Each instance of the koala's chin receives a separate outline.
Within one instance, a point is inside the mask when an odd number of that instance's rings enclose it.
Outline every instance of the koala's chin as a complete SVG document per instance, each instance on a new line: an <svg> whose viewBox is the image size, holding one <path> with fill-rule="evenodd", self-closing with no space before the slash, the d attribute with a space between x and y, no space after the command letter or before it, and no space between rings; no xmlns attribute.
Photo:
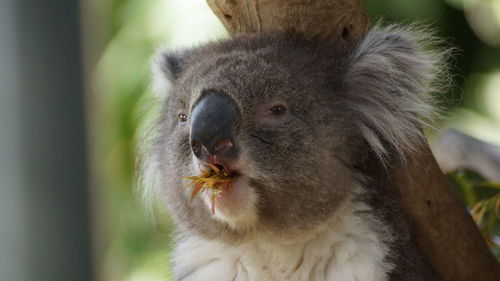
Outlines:
<svg viewBox="0 0 500 281"><path fill-rule="evenodd" d="M253 188L249 185L250 181L248 176L240 174L234 182L234 192L221 193L216 200L216 206L214 210L214 217L219 220L225 222L235 229L245 229L254 226L258 219L257 200L257 194ZM208 197L204 197L205 205L209 208L211 203Z"/></svg>
<svg viewBox="0 0 500 281"><path fill-rule="evenodd" d="M203 202L207 212L212 212L212 206L213 208L213 218L214 218L228 225L235 230L242 230L252 228L257 221L258 217L257 202L258 196L256 190L250 186L250 176L244 173L244 170L241 166L241 161L235 161L230 170L239 171L232 183L233 187L232 190L223 190L223 192L217 196L214 202L211 202L210 197L205 195L202 195ZM193 166L198 168L193 169L193 173L199 173L199 167L204 165L199 160L193 157ZM215 207L211 205L215 203Z"/></svg>

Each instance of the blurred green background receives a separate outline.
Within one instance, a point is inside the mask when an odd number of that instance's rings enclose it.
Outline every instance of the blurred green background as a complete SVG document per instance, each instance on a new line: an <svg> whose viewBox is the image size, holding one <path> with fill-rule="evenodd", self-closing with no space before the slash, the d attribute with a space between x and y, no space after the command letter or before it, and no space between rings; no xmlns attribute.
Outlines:
<svg viewBox="0 0 500 281"><path fill-rule="evenodd" d="M155 50L161 47L180 48L227 36L225 31L203 0L95 0L82 1L86 59L87 89L90 94L87 108L90 124L93 213L95 250L95 264L100 280L128 280L133 281L170 280L169 254L171 246L172 227L167 216L159 209L156 218L146 214L135 189L134 181L136 160L136 147L155 107L150 90L150 62ZM454 85L449 92L442 95L445 116L439 126L456 128L489 143L500 145L500 0L363 0L363 4L373 18L406 23L417 21L429 25L437 31L437 35L445 39L460 50L453 61ZM481 200L493 196L494 191L465 202L471 206ZM459 182L465 173L459 172L450 176ZM466 181L472 178L475 184L483 181L474 176L465 176ZM467 183L456 187L462 192L468 188Z"/></svg>

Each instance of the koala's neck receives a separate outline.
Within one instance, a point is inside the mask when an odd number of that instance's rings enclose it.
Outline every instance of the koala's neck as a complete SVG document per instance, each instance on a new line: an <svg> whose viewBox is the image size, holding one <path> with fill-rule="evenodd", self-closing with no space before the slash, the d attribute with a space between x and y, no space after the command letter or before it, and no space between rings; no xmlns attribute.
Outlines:
<svg viewBox="0 0 500 281"><path fill-rule="evenodd" d="M255 239L236 246L214 241L210 241L192 236L186 237L179 243L174 256L174 271L178 280L306 280L327 281L370 280L376 281L388 280L388 273L393 267L387 261L390 239L390 234L374 230L381 224L371 214L371 208L365 204L350 202L340 210L337 216L318 229L304 241L297 243L283 243L279 238L274 239Z"/></svg>

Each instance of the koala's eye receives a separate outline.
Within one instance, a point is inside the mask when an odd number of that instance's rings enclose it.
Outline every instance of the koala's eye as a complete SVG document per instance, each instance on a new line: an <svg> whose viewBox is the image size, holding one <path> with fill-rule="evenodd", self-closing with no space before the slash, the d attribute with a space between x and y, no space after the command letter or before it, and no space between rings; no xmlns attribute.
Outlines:
<svg viewBox="0 0 500 281"><path fill-rule="evenodd" d="M187 114L181 113L179 115L178 113L177 119L179 123L186 123L188 121L188 117Z"/></svg>
<svg viewBox="0 0 500 281"><path fill-rule="evenodd" d="M286 120L289 115L288 112L289 110L285 104L281 101L275 101L264 106L261 112L258 116L257 122L261 125L266 126L273 126L280 123L285 120Z"/></svg>
<svg viewBox="0 0 500 281"><path fill-rule="evenodd" d="M286 112L286 108L285 107L281 105L276 105L278 106L274 106L268 110L269 113L273 115L280 115Z"/></svg>

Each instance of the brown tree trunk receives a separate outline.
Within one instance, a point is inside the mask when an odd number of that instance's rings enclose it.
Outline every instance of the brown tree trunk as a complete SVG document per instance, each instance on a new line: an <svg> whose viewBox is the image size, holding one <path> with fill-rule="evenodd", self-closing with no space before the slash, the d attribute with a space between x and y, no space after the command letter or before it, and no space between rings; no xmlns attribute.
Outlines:
<svg viewBox="0 0 500 281"><path fill-rule="evenodd" d="M424 152L410 157L408 165L404 167L394 163L391 173L391 181L394 191L398 196L401 206L411 225L413 238L442 281L500 281L500 267L483 240L476 226L460 200L439 168L427 144L425 144ZM247 0L243 1L233 0L207 0L208 4L231 34L285 30L292 30L300 32L307 36L315 37L317 36L335 38L347 45L352 46L358 42L370 27L370 21L358 0Z"/></svg>
<svg viewBox="0 0 500 281"><path fill-rule="evenodd" d="M270 31L291 30L296 31L311 37L317 36L335 38L348 44L355 44L370 27L370 20L362 8L361 4L357 1L343 0L310 1L306 0L207 0L208 4L231 34L249 33Z"/></svg>
<svg viewBox="0 0 500 281"><path fill-rule="evenodd" d="M457 195L450 185L448 179L443 175L426 143L423 152L412 157L406 167L394 166L390 172L392 179L392 187L400 200L400 204L410 223L413 237L419 248L424 254L434 270L443 281L500 281L500 267L494 257L490 252L475 224Z"/></svg>

